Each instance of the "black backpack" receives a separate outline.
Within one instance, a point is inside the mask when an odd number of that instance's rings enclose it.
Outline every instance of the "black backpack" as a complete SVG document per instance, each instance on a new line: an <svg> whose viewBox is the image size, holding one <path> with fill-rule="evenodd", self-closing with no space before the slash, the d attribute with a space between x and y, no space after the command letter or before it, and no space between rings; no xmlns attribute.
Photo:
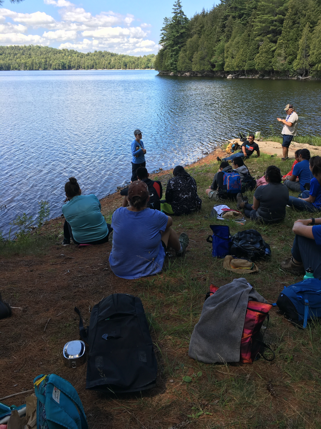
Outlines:
<svg viewBox="0 0 321 429"><path fill-rule="evenodd" d="M245 174L242 180L242 193L248 190L253 191L256 185L256 180L248 173L249 174Z"/></svg>
<svg viewBox="0 0 321 429"><path fill-rule="evenodd" d="M154 183L157 183L151 180L144 183L146 183L147 184L150 196L148 207L155 210L160 210L160 199L156 190L154 186Z"/></svg>
<svg viewBox="0 0 321 429"><path fill-rule="evenodd" d="M107 297L94 306L91 313L90 326L85 330L79 310L74 308L80 318L79 325L81 339L87 343L89 347L87 370L86 388L111 393L124 393L142 391L155 386L157 371L157 363L147 321L141 300L137 297L126 294L114 294Z"/></svg>
<svg viewBox="0 0 321 429"><path fill-rule="evenodd" d="M260 233L253 229L248 229L250 230L241 231L234 235L231 240L230 254L238 257L242 257L253 261L271 254L270 246L263 239Z"/></svg>

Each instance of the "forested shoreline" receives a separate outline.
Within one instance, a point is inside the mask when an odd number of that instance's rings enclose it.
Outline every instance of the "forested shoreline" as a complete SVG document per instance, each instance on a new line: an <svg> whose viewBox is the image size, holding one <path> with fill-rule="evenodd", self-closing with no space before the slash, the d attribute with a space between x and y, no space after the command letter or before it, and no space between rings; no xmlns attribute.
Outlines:
<svg viewBox="0 0 321 429"><path fill-rule="evenodd" d="M73 50L49 48L51 47L31 46L0 46L0 71L17 70L53 70L108 69L154 69L155 54L139 57L112 53L105 51L96 51L92 53L83 53Z"/></svg>
<svg viewBox="0 0 321 429"><path fill-rule="evenodd" d="M160 43L162 47L155 59L155 68L163 74L194 75L209 75L226 77L229 73L234 77L258 76L279 77L306 78L310 76L317 78L321 78L321 0L221 0L220 4L189 19L184 14L180 0L175 0L172 17L164 19Z"/></svg>

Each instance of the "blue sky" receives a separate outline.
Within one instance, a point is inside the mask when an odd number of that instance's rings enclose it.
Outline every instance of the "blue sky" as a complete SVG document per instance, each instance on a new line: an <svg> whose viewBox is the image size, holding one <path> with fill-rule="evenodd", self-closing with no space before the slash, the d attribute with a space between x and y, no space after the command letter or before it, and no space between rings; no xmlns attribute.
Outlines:
<svg viewBox="0 0 321 429"><path fill-rule="evenodd" d="M170 17L174 0L164 0L157 2L146 0L120 0L116 1L100 0L73 0L25 0L21 3L13 4L8 0L4 0L0 12L0 45L41 45L59 48L75 49L84 52L91 52L95 50L107 50L111 52L133 55L144 55L157 52L159 48L158 42L164 17ZM192 0L182 0L183 11L190 18L204 9L209 10L220 0L202 0L198 3Z"/></svg>

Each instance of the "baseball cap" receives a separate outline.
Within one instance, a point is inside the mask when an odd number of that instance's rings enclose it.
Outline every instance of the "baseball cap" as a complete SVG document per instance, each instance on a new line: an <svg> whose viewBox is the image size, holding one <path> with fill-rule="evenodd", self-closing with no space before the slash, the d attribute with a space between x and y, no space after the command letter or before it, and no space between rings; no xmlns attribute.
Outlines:
<svg viewBox="0 0 321 429"><path fill-rule="evenodd" d="M142 198L142 199L146 199L149 197L149 193L148 188L145 182L141 181L135 181L131 183L128 188L128 198L130 199L136 196L138 196Z"/></svg>
<svg viewBox="0 0 321 429"><path fill-rule="evenodd" d="M134 132L134 134L135 136L143 133L138 129L137 128Z"/></svg>
<svg viewBox="0 0 321 429"><path fill-rule="evenodd" d="M284 110L286 111L291 108L293 108L293 105L292 104L288 104L286 105Z"/></svg>

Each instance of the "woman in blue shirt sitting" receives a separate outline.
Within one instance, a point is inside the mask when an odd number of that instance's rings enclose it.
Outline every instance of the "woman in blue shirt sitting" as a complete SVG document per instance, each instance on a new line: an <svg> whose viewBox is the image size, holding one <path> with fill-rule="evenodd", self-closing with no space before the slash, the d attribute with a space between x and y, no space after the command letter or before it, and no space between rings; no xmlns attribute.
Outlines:
<svg viewBox="0 0 321 429"><path fill-rule="evenodd" d="M100 244L108 241L109 234L112 230L111 226L107 224L101 212L101 205L98 199L95 195L81 195L81 190L77 181L75 178L71 177L65 186L66 199L67 203L62 206L62 211L65 218L64 231L64 239L62 245L69 245L71 238L75 244Z"/></svg>
<svg viewBox="0 0 321 429"><path fill-rule="evenodd" d="M317 175L320 168L321 171L321 159L319 156L315 156L309 159L309 166L310 170L314 176L310 182L310 190L303 191L300 198L289 196L289 205L296 209L300 211L306 211L313 212L321 210L321 187L316 177L316 173Z"/></svg>

